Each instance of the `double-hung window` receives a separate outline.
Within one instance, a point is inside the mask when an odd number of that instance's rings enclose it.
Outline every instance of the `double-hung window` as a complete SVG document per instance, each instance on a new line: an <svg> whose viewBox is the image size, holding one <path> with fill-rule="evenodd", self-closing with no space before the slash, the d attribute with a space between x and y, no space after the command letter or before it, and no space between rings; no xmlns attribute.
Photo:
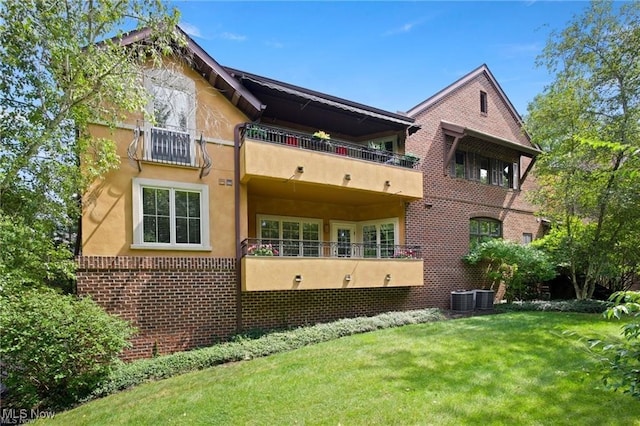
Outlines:
<svg viewBox="0 0 640 426"><path fill-rule="evenodd" d="M194 165L195 159L195 146L193 142L195 129L195 82L184 75L168 70L151 69L145 72L145 83L152 99L147 109L147 113L153 118L153 122L145 127L145 160L163 162L184 165Z"/></svg>
<svg viewBox="0 0 640 426"><path fill-rule="evenodd" d="M133 243L132 248L163 249L210 250L209 237L208 187L205 185L137 178L133 178Z"/></svg>

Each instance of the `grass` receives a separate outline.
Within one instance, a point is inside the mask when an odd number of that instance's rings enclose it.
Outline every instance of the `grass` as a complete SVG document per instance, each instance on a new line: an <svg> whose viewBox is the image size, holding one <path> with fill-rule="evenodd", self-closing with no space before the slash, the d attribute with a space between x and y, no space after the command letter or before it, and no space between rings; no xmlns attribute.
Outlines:
<svg viewBox="0 0 640 426"><path fill-rule="evenodd" d="M640 402L626 395L602 389L599 377L589 372L595 362L588 354L583 343L563 333L569 331L584 335L619 335L620 323L605 321L600 315L550 312L521 312L407 326L347 337L264 358L224 365L140 386L81 406L40 424L106 425L183 424L259 425L306 424L348 425L397 424L475 425L479 424L564 425L640 425Z"/></svg>

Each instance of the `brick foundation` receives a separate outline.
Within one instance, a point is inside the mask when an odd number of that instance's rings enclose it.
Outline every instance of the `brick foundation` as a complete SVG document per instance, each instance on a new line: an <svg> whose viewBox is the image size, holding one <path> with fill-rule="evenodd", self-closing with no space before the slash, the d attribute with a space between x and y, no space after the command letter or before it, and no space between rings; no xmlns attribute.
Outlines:
<svg viewBox="0 0 640 426"><path fill-rule="evenodd" d="M139 331L132 341L133 347L125 352L122 358L127 360L152 356L155 352L163 354L210 345L235 333L236 328L235 291L235 259L222 258L117 257L116 257L85 256L78 258L77 291L79 295L89 295L109 312L130 321Z"/></svg>

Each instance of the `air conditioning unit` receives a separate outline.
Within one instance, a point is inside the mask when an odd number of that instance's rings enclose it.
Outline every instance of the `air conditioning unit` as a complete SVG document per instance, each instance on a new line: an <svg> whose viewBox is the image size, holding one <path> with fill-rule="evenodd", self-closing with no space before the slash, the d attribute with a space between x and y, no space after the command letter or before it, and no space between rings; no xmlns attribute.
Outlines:
<svg viewBox="0 0 640 426"><path fill-rule="evenodd" d="M494 290L475 290L475 308L479 310L493 310L494 294Z"/></svg>
<svg viewBox="0 0 640 426"><path fill-rule="evenodd" d="M460 290L456 291L451 291L451 311L457 311L464 312L473 311L475 308L474 291Z"/></svg>

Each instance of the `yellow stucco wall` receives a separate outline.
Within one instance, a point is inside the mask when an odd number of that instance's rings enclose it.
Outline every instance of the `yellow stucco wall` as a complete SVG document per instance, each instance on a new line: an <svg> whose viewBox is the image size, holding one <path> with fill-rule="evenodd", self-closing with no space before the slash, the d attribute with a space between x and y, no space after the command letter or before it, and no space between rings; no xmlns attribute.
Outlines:
<svg viewBox="0 0 640 426"><path fill-rule="evenodd" d="M207 149L213 161L213 167L209 175L203 179L199 179L199 169L142 162L142 171L131 165L127 156L127 148L134 136L132 128L136 125L135 115L120 128L111 131L104 126L94 125L91 130L95 137L106 137L116 142L121 162L119 169L110 173L92 186L83 199L83 255L112 255L195 256L233 257L235 253L234 216L233 147L223 142L233 143L234 126L238 123L248 121L246 117L196 72L178 63L172 63L176 70L180 70L196 83L196 124L198 136L201 130L205 137L222 143L207 143ZM132 181L134 177L192 183L209 185L209 210L211 251L196 251L146 250L130 249L133 242L132 215ZM227 180L232 182L232 186L227 186Z"/></svg>
<svg viewBox="0 0 640 426"><path fill-rule="evenodd" d="M395 200L382 204L375 204L363 206L356 206L343 204L323 203L290 199L284 199L250 195L249 197L248 210L247 223L249 238L257 238L257 215L288 216L321 219L323 223L323 241L331 241L330 226L330 221L356 222L392 218L398 218L399 226L399 243L404 245L405 227L405 213L404 202L400 200Z"/></svg>
<svg viewBox="0 0 640 426"><path fill-rule="evenodd" d="M292 179L296 182L328 186L396 196L412 200L423 198L423 186L422 173L415 170L369 162L340 156L293 148L257 141L248 139L243 145L241 152L242 159L241 178L244 183L254 177L264 177L280 180ZM299 166L303 167L303 174L296 171ZM345 174L350 174L350 180L345 180ZM391 186L386 185L387 180Z"/></svg>
<svg viewBox="0 0 640 426"><path fill-rule="evenodd" d="M242 259L243 274L242 279L242 291L296 290L383 287L423 286L423 261L418 259L406 260L379 259L289 258L249 256ZM296 276L300 276L302 281L296 282ZM351 280L345 280L346 275L350 275ZM386 279L386 275L390 275L390 280Z"/></svg>

